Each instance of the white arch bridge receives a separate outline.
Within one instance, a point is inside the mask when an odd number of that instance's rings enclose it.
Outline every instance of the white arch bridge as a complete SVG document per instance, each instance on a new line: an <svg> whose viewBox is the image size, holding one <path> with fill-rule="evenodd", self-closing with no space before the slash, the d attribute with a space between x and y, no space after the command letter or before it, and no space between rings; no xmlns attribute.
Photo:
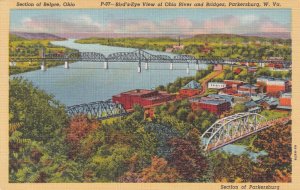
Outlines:
<svg viewBox="0 0 300 190"><path fill-rule="evenodd" d="M223 118L218 120L210 127L205 131L201 137L204 145L204 150L209 152L220 148L224 146L232 143L238 140L246 137L257 132L277 124L285 124L290 121L290 117L279 118L270 120L268 120L263 116L257 113L243 112Z"/></svg>

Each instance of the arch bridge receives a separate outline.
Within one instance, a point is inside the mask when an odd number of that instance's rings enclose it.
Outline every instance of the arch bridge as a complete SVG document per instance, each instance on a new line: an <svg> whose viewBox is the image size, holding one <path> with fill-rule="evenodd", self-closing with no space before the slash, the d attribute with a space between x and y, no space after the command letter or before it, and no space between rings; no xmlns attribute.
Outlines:
<svg viewBox="0 0 300 190"><path fill-rule="evenodd" d="M285 124L290 121L290 117L280 118L275 119L271 120L267 120L264 116L256 113L244 112L242 113L238 113L218 120L210 127L205 131L201 137L202 141L204 145L204 150L209 152L220 148L224 146L246 137L274 125L279 124Z"/></svg>

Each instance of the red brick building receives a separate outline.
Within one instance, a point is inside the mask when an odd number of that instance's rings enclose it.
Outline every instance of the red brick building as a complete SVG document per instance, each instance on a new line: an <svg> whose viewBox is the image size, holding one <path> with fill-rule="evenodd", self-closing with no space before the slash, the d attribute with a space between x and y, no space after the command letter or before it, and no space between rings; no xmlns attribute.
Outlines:
<svg viewBox="0 0 300 190"><path fill-rule="evenodd" d="M291 93L285 93L281 95L279 99L279 104L278 108L292 109L291 108Z"/></svg>
<svg viewBox="0 0 300 190"><path fill-rule="evenodd" d="M262 76L264 77L259 77L257 78L257 82L258 84L262 84L266 86L266 93L271 93L269 94L280 92L285 92L289 91L289 86L290 86L288 81L286 80L281 79L277 78L270 77L266 77Z"/></svg>
<svg viewBox="0 0 300 190"><path fill-rule="evenodd" d="M244 82L239 80L224 80L223 82L225 83L227 87L230 87L237 90L238 87L244 84Z"/></svg>
<svg viewBox="0 0 300 190"><path fill-rule="evenodd" d="M195 81L193 80L191 81L181 89L180 88L179 93L180 97L191 97L196 95L200 93L201 91L201 85Z"/></svg>
<svg viewBox="0 0 300 190"><path fill-rule="evenodd" d="M239 80L225 80L223 81L226 85L226 88L221 91L225 94L231 95L234 95L238 93L238 88L244 84L244 82Z"/></svg>
<svg viewBox="0 0 300 190"><path fill-rule="evenodd" d="M155 91L157 90L135 89L137 90L133 90L126 92L121 93L112 97L113 102L122 104L126 110L131 109L132 109L135 104L142 106L142 107L149 106L156 104L161 104L171 100L175 99L175 95L171 95L167 93L161 92Z"/></svg>
<svg viewBox="0 0 300 190"><path fill-rule="evenodd" d="M230 102L226 101L225 99L219 98L206 97L202 97L200 98L196 98L192 100L191 99L191 104L192 110L195 110L200 109L204 110L220 115L224 112L230 110Z"/></svg>

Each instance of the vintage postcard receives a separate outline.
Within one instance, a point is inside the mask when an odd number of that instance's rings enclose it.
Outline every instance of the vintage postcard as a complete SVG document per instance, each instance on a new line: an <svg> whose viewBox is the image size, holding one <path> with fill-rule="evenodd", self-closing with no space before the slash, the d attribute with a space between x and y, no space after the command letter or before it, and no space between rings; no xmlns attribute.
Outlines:
<svg viewBox="0 0 300 190"><path fill-rule="evenodd" d="M299 28L300 10L299 2L295 0L262 1L258 0L220 1L116 1L84 0L70 1L15 1L1 0L1 7L1 128L1 190L21 189L199 189L252 189L285 189L296 190L300 188L298 148L299 142L299 81L300 69L298 65L300 48Z"/></svg>

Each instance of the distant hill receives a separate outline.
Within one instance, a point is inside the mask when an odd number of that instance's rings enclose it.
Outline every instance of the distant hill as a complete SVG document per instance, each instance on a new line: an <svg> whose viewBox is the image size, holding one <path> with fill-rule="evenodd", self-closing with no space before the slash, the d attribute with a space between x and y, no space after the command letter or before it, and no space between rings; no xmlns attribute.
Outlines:
<svg viewBox="0 0 300 190"><path fill-rule="evenodd" d="M192 37L197 38L220 38L226 40L226 39L235 38L239 38L249 40L258 39L269 39L267 38L276 39L290 39L290 33L255 33L251 34L199 34Z"/></svg>
<svg viewBox="0 0 300 190"><path fill-rule="evenodd" d="M286 39L290 39L291 37L290 33L288 32L282 32L280 33L261 33L247 34L243 35L246 36L253 36L260 37L273 38Z"/></svg>
<svg viewBox="0 0 300 190"><path fill-rule="evenodd" d="M80 39L93 37L106 38L154 38L163 37L178 38L179 34L141 34L121 33L88 33L90 32L84 33L80 33L72 32L74 33L56 34L56 35L67 38L71 38ZM240 35L234 34L200 34L196 35L190 34L180 34L181 39L182 38L191 38L195 36L214 36L214 35L218 37L221 35L227 36L248 37L257 37L270 38L285 39L289 39L291 38L290 33L280 32L282 33L258 33L238 34Z"/></svg>
<svg viewBox="0 0 300 190"><path fill-rule="evenodd" d="M18 32L11 32L10 34L17 36L21 38L28 39L40 39L57 40L64 40L67 38L63 38L52 34L46 33L34 33Z"/></svg>

